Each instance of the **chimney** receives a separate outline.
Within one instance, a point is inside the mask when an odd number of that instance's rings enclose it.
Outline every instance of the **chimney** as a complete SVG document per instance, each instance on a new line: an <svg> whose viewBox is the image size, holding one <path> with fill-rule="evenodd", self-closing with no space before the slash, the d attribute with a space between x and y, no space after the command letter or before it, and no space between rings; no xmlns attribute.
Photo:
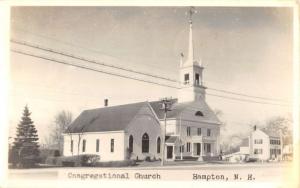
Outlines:
<svg viewBox="0 0 300 188"><path fill-rule="evenodd" d="M256 131L257 127L255 124L253 129L255 130L253 131Z"/></svg>
<svg viewBox="0 0 300 188"><path fill-rule="evenodd" d="M108 105L108 99L104 99L104 106L107 107Z"/></svg>

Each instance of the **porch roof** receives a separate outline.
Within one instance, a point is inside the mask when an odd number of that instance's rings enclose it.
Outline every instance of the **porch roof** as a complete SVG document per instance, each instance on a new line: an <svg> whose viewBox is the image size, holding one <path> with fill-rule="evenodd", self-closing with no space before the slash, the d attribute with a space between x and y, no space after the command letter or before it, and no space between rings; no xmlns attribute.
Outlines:
<svg viewBox="0 0 300 188"><path fill-rule="evenodd" d="M168 144L172 145L177 143L181 143L183 141L178 137L180 136L166 136L166 140L165 143Z"/></svg>

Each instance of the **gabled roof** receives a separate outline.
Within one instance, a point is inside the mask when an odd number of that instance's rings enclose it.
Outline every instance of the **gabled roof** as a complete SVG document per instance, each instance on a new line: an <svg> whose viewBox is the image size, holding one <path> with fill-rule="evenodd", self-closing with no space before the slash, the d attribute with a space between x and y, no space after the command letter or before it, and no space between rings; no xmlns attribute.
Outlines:
<svg viewBox="0 0 300 188"><path fill-rule="evenodd" d="M69 127L68 132L72 133L89 132L96 132L113 131L117 131L124 130L130 122L140 110L142 106L146 105L147 102L141 102L139 103L135 103L123 105L108 107L94 109L88 110L83 111L74 121Z"/></svg>
<svg viewBox="0 0 300 188"><path fill-rule="evenodd" d="M87 110L83 111L72 123L68 128L67 132L72 133L91 132L95 132L116 131L125 130L128 125L131 121L136 115L143 106L147 105L154 110L153 111L159 119L164 119L164 112L161 108L161 101L155 101L153 102L144 102L128 104ZM208 106L204 100L195 102L177 103L177 99L172 99L173 104L171 110L167 114L167 118L178 118L184 113L193 115L191 117L208 122L219 124L220 123L218 119L212 110ZM203 114L203 116L195 116L196 111L201 111Z"/></svg>
<svg viewBox="0 0 300 188"><path fill-rule="evenodd" d="M196 112L200 110L203 115L204 116L197 116L196 120L218 124L220 124L219 120L215 114L210 108L204 100L190 102L180 103L177 102L177 99L173 99L172 102L173 104L171 109L172 110L167 112L167 118L175 118L179 119L182 115L187 113L195 115ZM157 115L157 116L161 121L164 117L164 112L165 111L161 110L161 106L160 101L154 101L149 103Z"/></svg>

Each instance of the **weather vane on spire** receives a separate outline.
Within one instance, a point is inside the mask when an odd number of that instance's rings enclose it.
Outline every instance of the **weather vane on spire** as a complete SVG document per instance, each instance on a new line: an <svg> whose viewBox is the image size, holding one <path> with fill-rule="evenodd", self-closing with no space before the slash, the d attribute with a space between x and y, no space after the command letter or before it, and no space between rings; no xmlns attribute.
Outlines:
<svg viewBox="0 0 300 188"><path fill-rule="evenodd" d="M191 6L188 13L189 13L189 20L191 24L192 22L192 15L195 13L197 13L197 10L196 12L195 7Z"/></svg>

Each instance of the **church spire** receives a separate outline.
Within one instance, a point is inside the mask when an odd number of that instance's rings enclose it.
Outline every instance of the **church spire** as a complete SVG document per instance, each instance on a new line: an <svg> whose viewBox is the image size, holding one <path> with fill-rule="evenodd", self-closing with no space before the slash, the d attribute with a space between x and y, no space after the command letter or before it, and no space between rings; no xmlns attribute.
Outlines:
<svg viewBox="0 0 300 188"><path fill-rule="evenodd" d="M191 61L192 64L194 60L194 51L193 40L192 25L192 16L195 12L194 7L191 7L189 11L189 46L188 51L189 49L188 54L188 60Z"/></svg>
<svg viewBox="0 0 300 188"><path fill-rule="evenodd" d="M197 64L197 63L194 58L194 54L193 37L193 27L192 23L193 25L192 18L193 14L196 13L195 8L193 7L191 7L188 13L189 15L189 36L188 47L188 51L187 58L184 64L184 66L191 66L195 64Z"/></svg>

